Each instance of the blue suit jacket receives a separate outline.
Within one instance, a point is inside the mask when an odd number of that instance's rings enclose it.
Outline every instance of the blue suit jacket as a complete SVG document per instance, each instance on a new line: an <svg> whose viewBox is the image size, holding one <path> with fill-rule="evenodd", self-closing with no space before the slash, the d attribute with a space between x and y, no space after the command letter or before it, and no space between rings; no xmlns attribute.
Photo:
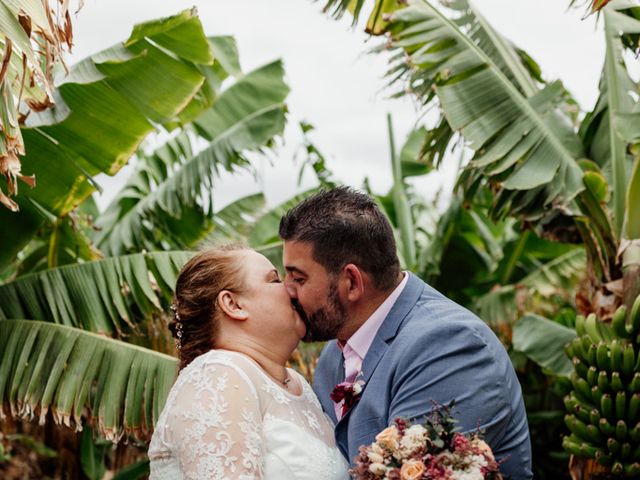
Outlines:
<svg viewBox="0 0 640 480"><path fill-rule="evenodd" d="M344 379L343 357L335 341L328 342L321 356L315 373L314 388L325 411L335 423L336 442L347 459L352 463L361 445L370 444L376 435L399 417L420 419L432 409L432 400L444 405L455 399L454 414L462 431L475 431L479 426L485 433L485 439L492 448L497 460L504 460L500 471L514 480L532 479L530 438L520 385L505 349L487 325L473 314L436 291L413 274L409 274L408 283L380 328L363 362L361 378L366 382L359 401L336 423L334 405L329 396L335 385Z"/></svg>

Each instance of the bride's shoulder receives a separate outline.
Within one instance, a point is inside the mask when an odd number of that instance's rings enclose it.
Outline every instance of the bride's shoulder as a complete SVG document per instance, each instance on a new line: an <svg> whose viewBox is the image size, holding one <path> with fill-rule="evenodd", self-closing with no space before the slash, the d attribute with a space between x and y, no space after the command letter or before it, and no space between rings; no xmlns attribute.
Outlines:
<svg viewBox="0 0 640 480"><path fill-rule="evenodd" d="M250 361L242 355L234 352L219 350L212 350L199 356L195 359L179 373L178 377L174 385L176 389L184 388L188 385L202 385L204 384L215 385L222 387L231 381L235 384L240 383L243 387L247 387L251 390L255 390L256 383L259 379L255 373Z"/></svg>

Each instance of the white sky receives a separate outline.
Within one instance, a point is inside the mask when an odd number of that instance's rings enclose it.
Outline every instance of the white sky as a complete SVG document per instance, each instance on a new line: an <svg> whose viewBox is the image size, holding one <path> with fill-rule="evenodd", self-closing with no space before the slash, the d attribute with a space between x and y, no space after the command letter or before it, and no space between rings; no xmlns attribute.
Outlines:
<svg viewBox="0 0 640 480"><path fill-rule="evenodd" d="M219 207L238 197L264 189L270 204L275 204L295 194L300 188L296 185L299 166L293 163L294 152L301 140L297 123L304 118L317 127L311 138L328 159L328 165L343 182L358 187L367 175L375 192L385 193L391 184L388 141L386 130L386 112L392 112L397 142L400 146L416 120L416 111L409 100L388 100L381 91L386 64L384 56L363 54L380 39L366 37L361 28L351 29L349 17L337 22L321 13L323 3L306 0L217 0L184 2L176 0L87 0L83 9L77 14L74 25L75 45L71 63L126 39L135 23L170 15L195 5L207 35L234 35L237 41L243 70L247 71L277 58L283 59L291 92L287 102L290 114L283 147L279 149L271 166L264 161L259 169L264 180L260 186L248 175L225 178L219 182L214 197ZM591 109L596 99L598 82L604 56L604 45L600 25L596 27L594 16L581 21L583 10L567 10L569 0L476 0L475 5L495 28L529 53L541 66L546 80L561 79L584 109ZM418 184L424 195L430 197L440 188L450 189L453 175L449 172L433 174ZM97 179L106 191L97 199L102 208L116 192L127 173L126 166L115 178L101 176ZM313 186L314 182L310 170L303 180L303 187Z"/></svg>

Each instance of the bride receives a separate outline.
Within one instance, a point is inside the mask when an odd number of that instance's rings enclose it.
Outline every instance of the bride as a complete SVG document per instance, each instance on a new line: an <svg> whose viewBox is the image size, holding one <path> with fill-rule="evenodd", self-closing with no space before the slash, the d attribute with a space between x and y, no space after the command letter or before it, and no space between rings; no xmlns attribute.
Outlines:
<svg viewBox="0 0 640 480"><path fill-rule="evenodd" d="M180 372L157 422L148 453L152 479L266 479L335 480L348 478L348 465L335 444L333 426L323 412L314 392L301 375L284 365L306 331L306 327L295 310L274 266L260 253L241 247L227 247L202 251L184 266L177 280L174 306L175 321L169 326L177 340L180 364Z"/></svg>

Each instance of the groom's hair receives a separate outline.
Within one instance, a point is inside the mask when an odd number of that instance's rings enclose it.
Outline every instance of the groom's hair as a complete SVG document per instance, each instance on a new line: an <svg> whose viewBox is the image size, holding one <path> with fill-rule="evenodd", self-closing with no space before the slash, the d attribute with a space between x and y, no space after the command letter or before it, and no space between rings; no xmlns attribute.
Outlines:
<svg viewBox="0 0 640 480"><path fill-rule="evenodd" d="M286 241L308 242L312 245L313 259L320 264L331 274L337 274L345 264L353 263L372 276L375 286L380 290L387 290L395 285L400 269L392 227L373 199L367 195L348 187L339 187L328 190L323 190L307 198L287 212L280 221L279 233L281 238Z"/></svg>

